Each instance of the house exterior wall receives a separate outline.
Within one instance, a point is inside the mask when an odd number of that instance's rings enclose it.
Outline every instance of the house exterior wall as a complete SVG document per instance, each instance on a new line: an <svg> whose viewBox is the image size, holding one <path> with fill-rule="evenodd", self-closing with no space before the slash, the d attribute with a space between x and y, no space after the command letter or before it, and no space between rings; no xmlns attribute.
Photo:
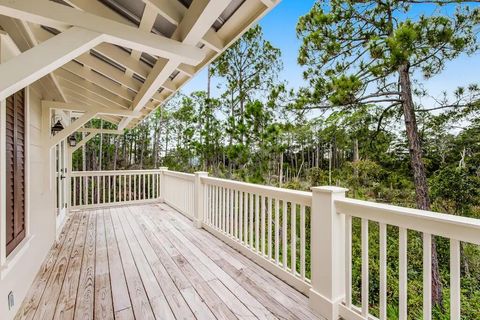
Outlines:
<svg viewBox="0 0 480 320"><path fill-rule="evenodd" d="M27 88L27 107L28 123L27 139L28 153L26 157L27 161L26 200L26 210L27 236L22 242L9 256L5 258L5 251L2 251L3 260L0 266L0 319L4 320L13 319L25 296L32 282L39 270L49 250L55 241L57 232L56 228L55 195L54 182L52 173L54 169L52 156L43 147L43 135L41 131L42 115L42 109L41 102L43 94L41 87L36 83ZM13 308L9 310L8 303L8 296L11 291L14 296L15 303ZM0 224L0 233L5 233L3 220ZM5 157L4 146L1 145L2 157ZM4 179L3 171L0 179ZM5 121L3 116L0 121Z"/></svg>

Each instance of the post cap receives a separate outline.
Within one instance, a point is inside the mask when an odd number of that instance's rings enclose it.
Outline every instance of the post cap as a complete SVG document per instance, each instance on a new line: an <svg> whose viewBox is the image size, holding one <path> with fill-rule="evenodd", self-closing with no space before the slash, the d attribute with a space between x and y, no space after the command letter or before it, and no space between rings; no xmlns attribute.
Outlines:
<svg viewBox="0 0 480 320"><path fill-rule="evenodd" d="M317 187L313 187L311 188L312 192L323 193L345 193L349 190L346 188L334 186L319 186Z"/></svg>

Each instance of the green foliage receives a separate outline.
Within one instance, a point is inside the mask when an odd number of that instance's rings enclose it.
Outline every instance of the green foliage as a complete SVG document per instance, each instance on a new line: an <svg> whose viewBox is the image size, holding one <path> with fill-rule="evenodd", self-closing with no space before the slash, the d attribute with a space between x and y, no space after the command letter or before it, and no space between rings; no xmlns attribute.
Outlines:
<svg viewBox="0 0 480 320"><path fill-rule="evenodd" d="M401 66L408 65L412 73L419 69L425 77L430 77L442 71L446 61L456 58L462 53L471 54L477 50L476 26L479 22L480 8L466 5L457 6L453 14L448 16L434 9L429 14L423 13L413 18L408 14L423 4L410 1L395 0L391 1L342 1L338 0L328 1L317 1L309 13L299 19L297 33L302 42L297 62L307 67L304 75L311 83L315 96L327 99L326 103L336 106L352 106L376 102L394 103L399 101L399 91L393 77ZM441 7L441 2L432 1L432 6Z"/></svg>
<svg viewBox="0 0 480 320"><path fill-rule="evenodd" d="M474 207L480 204L480 178L472 175L464 168L445 167L436 172L431 179L431 188L432 198L436 200L438 207L443 211L463 216L470 216L475 215Z"/></svg>

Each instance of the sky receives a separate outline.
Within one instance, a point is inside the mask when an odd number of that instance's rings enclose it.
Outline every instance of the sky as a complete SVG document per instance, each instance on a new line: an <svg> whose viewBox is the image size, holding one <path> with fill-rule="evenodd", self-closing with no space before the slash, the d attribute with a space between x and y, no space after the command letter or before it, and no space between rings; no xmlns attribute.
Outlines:
<svg viewBox="0 0 480 320"><path fill-rule="evenodd" d="M297 64L297 59L298 53L301 42L297 39L295 30L298 19L309 11L315 0L283 0L276 7L259 22L262 27L265 38L282 51L283 70L280 75L280 80L287 80L290 87L296 88L307 85L302 76L303 68ZM435 97L440 97L445 90L451 92L459 86L466 86L472 83L480 83L480 54L470 57L463 55L453 61L447 63L444 71L440 74L428 80L419 78L427 90ZM206 90L207 82L207 73L205 69L182 88L182 92L186 94L199 90ZM416 15L429 10L428 7L417 7L413 14ZM215 83L214 79L212 87L213 96L216 94ZM431 103L424 99L423 103Z"/></svg>

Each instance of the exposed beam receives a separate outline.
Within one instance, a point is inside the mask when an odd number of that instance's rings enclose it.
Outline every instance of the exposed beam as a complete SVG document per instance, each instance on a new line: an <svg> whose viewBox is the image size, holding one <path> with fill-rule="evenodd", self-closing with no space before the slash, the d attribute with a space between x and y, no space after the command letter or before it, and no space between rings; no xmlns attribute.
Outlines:
<svg viewBox="0 0 480 320"><path fill-rule="evenodd" d="M74 27L22 53L16 57L0 65L0 101L19 90L25 87L53 71L74 58L103 41L103 36L99 33L75 27Z"/></svg>
<svg viewBox="0 0 480 320"><path fill-rule="evenodd" d="M76 131L76 130L84 125L96 116L96 112L92 111L88 111L61 131L59 132L48 140L48 148L52 148L53 147L69 136Z"/></svg>
<svg viewBox="0 0 480 320"><path fill-rule="evenodd" d="M92 50L112 60L122 66L127 70L127 77L125 77L123 72L112 66L92 56L88 53L79 56L76 60L99 72L105 76L135 91L138 91L142 84L142 83L135 79L131 79L134 73L145 79L148 75L151 69L147 64L139 60L141 53L140 53L135 57L126 51L117 46L105 43L101 43ZM44 29L36 28L34 31L36 37L41 41L45 41L53 37L53 35ZM162 87L167 90L172 92L177 89L175 84L171 81L167 80ZM160 102L161 99L157 94L153 98ZM129 101L133 100L133 96Z"/></svg>
<svg viewBox="0 0 480 320"><path fill-rule="evenodd" d="M75 62L70 62L61 67L71 73L76 75L101 87L127 100L131 101L135 98L135 93L127 88L123 87L117 83L112 81L108 78L85 67Z"/></svg>
<svg viewBox="0 0 480 320"><path fill-rule="evenodd" d="M32 30L31 26L32 25L27 22L22 20L19 20L19 24L20 24L22 29L24 30L29 42L31 43L31 47L35 46L39 44L39 42ZM46 77L43 79L45 79L49 78L58 92L62 98L63 101L66 101L65 96L55 76L51 73Z"/></svg>
<svg viewBox="0 0 480 320"><path fill-rule="evenodd" d="M121 65L132 72L146 78L151 69L151 67L134 57L129 53L117 46L107 43L96 46L95 50ZM156 14L160 14L174 25L178 25L187 9L179 1L163 0L143 0L144 3L151 5L145 7L149 11L153 9ZM132 22L99 2L93 2L90 0L63 0L70 5L80 10L96 14L105 18L119 22L128 25L135 26ZM188 70L196 70L193 66L182 63L178 70L191 77L195 74L195 71L191 72ZM172 8L165 8L164 12L158 12L158 7L171 6ZM144 16L142 16L142 22L145 23L144 19L145 15L150 13L144 11ZM147 31L151 30L152 24Z"/></svg>
<svg viewBox="0 0 480 320"><path fill-rule="evenodd" d="M197 70L196 69L194 66L188 65L182 63L182 64L179 65L178 70L184 74L190 77L193 77L195 74Z"/></svg>
<svg viewBox="0 0 480 320"><path fill-rule="evenodd" d="M128 110L114 109L110 109L100 106L92 104L86 105L70 103L66 103L53 101L46 101L42 101L42 105L51 109L55 109L76 111L95 112L93 113L104 115L110 115L128 117L137 117L141 115L141 113L133 111Z"/></svg>
<svg viewBox="0 0 480 320"><path fill-rule="evenodd" d="M152 6L158 13L160 15L173 24L178 26L183 19L188 9L182 5L179 1L161 0L144 0L142 1ZM199 40L213 50L218 52L224 49L224 42L217 34L213 28L210 28L203 37L204 38Z"/></svg>
<svg viewBox="0 0 480 320"><path fill-rule="evenodd" d="M84 133L82 132L89 133L93 133L97 134L101 133L106 134L111 134L115 135L119 134L123 134L123 131L119 130L111 129L106 129L88 128L81 128L76 131L82 133Z"/></svg>
<svg viewBox="0 0 480 320"><path fill-rule="evenodd" d="M80 11L76 9L50 1L42 0L35 1L27 0L0 0L0 14L55 28L64 29L70 26L76 26L105 35L105 41L155 55L173 59L177 59L190 64L197 64L203 60L204 54L197 48L194 45L184 44L166 37L139 30L133 27L89 13Z"/></svg>
<svg viewBox="0 0 480 320"><path fill-rule="evenodd" d="M276 4L276 0L260 0L267 8L271 8Z"/></svg>
<svg viewBox="0 0 480 320"><path fill-rule="evenodd" d="M143 83L127 75L120 70L113 66L96 58L90 54L86 53L76 58L75 60L81 63L111 79L136 92L140 90ZM155 93L151 98L159 101L163 100L159 94Z"/></svg>
<svg viewBox="0 0 480 320"><path fill-rule="evenodd" d="M116 96L107 98L99 89L101 89L93 87L96 86L80 78L82 81L77 82L73 81L66 80L63 78L59 78L59 82L63 89L71 90L81 95L89 98L95 101L108 107L121 108L125 109L129 109L131 103ZM107 93L111 95L108 91Z"/></svg>
<svg viewBox="0 0 480 320"><path fill-rule="evenodd" d="M209 48L217 52L221 52L224 48L225 47L225 43L212 28L210 28L205 35L201 41L201 42Z"/></svg>
<svg viewBox="0 0 480 320"><path fill-rule="evenodd" d="M98 118L116 125L122 120L122 117L111 116L107 115L99 115Z"/></svg>
<svg viewBox="0 0 480 320"><path fill-rule="evenodd" d="M91 133L86 136L79 142L78 142L76 146L74 147L69 148L69 149L72 155L76 150L77 150L84 146L89 141L93 138L94 138L96 134L92 133ZM76 131L80 131L82 129L80 129Z"/></svg>
<svg viewBox="0 0 480 320"><path fill-rule="evenodd" d="M60 80L58 81L64 80L81 87L94 93L99 96L109 100L110 101L119 105L128 107L132 102L119 96L91 82L86 80L79 76L61 68L59 68L54 72L55 76Z"/></svg>
<svg viewBox="0 0 480 320"><path fill-rule="evenodd" d="M230 4L230 0L197 0L193 2L181 21L172 37L174 39L181 41L186 44L195 45L199 42L209 29L214 22L226 8ZM167 62L159 60L151 71L144 84L134 99L132 106L134 111L138 111L145 106L153 95L169 77L173 71L179 67L181 61L172 59ZM119 125L120 129L126 128L131 119L129 118L124 118Z"/></svg>
<svg viewBox="0 0 480 320"><path fill-rule="evenodd" d="M16 47L17 45L19 50L18 54L28 50L37 45L38 45L38 41L31 31L31 26L29 23L5 16L0 16L0 25L2 26L2 30L6 31L8 37L10 37ZM44 88L46 94L48 95L49 99L62 100L66 100L63 95L55 78L51 74L39 80L39 84Z"/></svg>
<svg viewBox="0 0 480 320"><path fill-rule="evenodd" d="M172 38L183 42L181 43L195 46L203 37L211 27L213 24L230 3L230 0L194 0L186 12L176 30Z"/></svg>
<svg viewBox="0 0 480 320"><path fill-rule="evenodd" d="M75 89L74 87L67 84L63 86L66 95L69 102L72 97L79 99L77 100L85 101L85 104L105 108L109 110L130 110L127 108L121 107L113 104L109 101L107 101L82 88Z"/></svg>
<svg viewBox="0 0 480 320"><path fill-rule="evenodd" d="M103 4L99 1L85 0L62 0L69 5L79 10L92 13L105 18L111 20L125 24L131 26L135 26L133 22L127 19L118 13L112 10L107 6Z"/></svg>
<svg viewBox="0 0 480 320"><path fill-rule="evenodd" d="M128 70L141 76L145 78L152 68L143 62L138 60L131 57L130 53L116 46L107 43L103 43L92 49L105 56L126 68Z"/></svg>
<svg viewBox="0 0 480 320"><path fill-rule="evenodd" d="M186 10L186 9L179 1L161 0L143 0L143 2L151 5L157 12L157 13L163 17L171 23L175 25L178 25L182 18Z"/></svg>

